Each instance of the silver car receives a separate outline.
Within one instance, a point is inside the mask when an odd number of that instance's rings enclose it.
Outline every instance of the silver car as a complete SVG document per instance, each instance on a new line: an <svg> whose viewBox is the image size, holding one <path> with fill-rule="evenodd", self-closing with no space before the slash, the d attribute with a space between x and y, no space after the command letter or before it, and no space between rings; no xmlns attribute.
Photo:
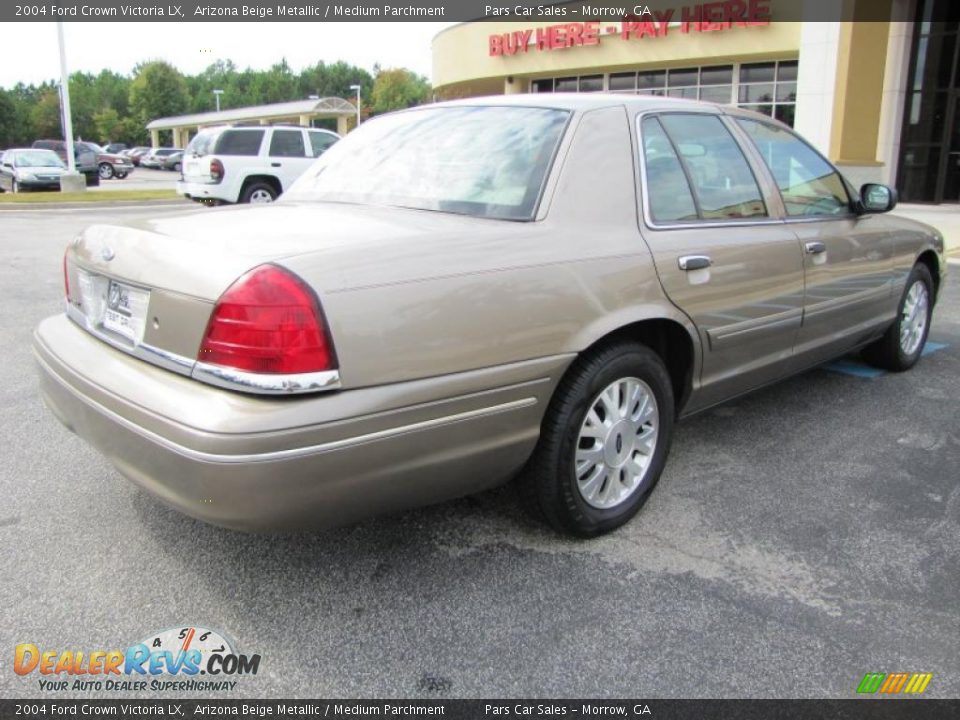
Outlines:
<svg viewBox="0 0 960 720"><path fill-rule="evenodd" d="M854 189L826 159L787 126L747 111L672 99L599 95L512 96L437 104L372 119L328 150L275 205L195 212L125 225L95 225L78 236L64 255L65 312L42 322L34 335L43 397L58 419L102 451L122 474L169 505L208 522L248 530L328 526L475 492L516 479L525 505L560 531L591 537L623 525L645 504L665 465L676 420L840 355L861 349L867 360L894 371L907 370L919 360L947 270L942 237L930 227L888 215L897 193L881 184Z"/></svg>

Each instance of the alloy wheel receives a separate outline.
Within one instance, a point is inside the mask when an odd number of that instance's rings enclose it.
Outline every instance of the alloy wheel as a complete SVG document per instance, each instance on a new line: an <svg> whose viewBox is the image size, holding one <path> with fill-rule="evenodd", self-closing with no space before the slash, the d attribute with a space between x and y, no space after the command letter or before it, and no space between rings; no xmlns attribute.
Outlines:
<svg viewBox="0 0 960 720"><path fill-rule="evenodd" d="M598 394L589 407L580 429L574 458L578 490L586 504L599 509L611 509L627 501L641 485L651 464L656 446L659 424L659 411L654 393L648 384L634 376L614 381Z"/></svg>

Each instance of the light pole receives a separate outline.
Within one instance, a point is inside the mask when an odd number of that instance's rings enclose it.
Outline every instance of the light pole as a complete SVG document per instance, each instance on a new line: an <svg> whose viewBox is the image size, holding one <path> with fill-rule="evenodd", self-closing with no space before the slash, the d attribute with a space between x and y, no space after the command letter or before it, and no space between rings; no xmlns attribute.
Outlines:
<svg viewBox="0 0 960 720"><path fill-rule="evenodd" d="M63 123L66 146L65 150L68 167L68 176L61 177L61 191L73 191L84 190L86 186L85 178L77 173L74 152L72 120L69 92L69 78L66 60L63 22L57 22L57 26L60 60L61 82L61 99L63 118Z"/></svg>
<svg viewBox="0 0 960 720"><path fill-rule="evenodd" d="M356 91L356 99L357 121L357 126L358 128L361 121L361 85L355 84L350 86L350 89Z"/></svg>
<svg viewBox="0 0 960 720"><path fill-rule="evenodd" d="M215 89L212 91L215 96L216 102L216 111L219 112L220 110L220 97L225 91L221 89Z"/></svg>

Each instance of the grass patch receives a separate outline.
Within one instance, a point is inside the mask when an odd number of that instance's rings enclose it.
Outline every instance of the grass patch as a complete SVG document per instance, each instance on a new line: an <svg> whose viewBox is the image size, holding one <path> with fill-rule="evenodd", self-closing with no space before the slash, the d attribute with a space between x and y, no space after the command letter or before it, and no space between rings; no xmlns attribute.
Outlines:
<svg viewBox="0 0 960 720"><path fill-rule="evenodd" d="M7 192L0 194L0 204L53 204L83 202L149 201L156 200L172 200L180 198L174 189L164 189L160 190L134 190L128 191L118 190L90 191L75 193L64 193L57 191L31 191L14 194Z"/></svg>

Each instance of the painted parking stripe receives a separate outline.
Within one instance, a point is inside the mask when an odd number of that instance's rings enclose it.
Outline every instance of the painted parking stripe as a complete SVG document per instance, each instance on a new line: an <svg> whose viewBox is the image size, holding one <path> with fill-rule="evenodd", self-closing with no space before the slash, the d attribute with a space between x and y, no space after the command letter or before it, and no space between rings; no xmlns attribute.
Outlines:
<svg viewBox="0 0 960 720"><path fill-rule="evenodd" d="M871 366L859 361L853 355L822 365L822 369L833 372L866 379L874 379L886 374L886 371ZM945 343L927 341L921 356L926 356L950 346Z"/></svg>

